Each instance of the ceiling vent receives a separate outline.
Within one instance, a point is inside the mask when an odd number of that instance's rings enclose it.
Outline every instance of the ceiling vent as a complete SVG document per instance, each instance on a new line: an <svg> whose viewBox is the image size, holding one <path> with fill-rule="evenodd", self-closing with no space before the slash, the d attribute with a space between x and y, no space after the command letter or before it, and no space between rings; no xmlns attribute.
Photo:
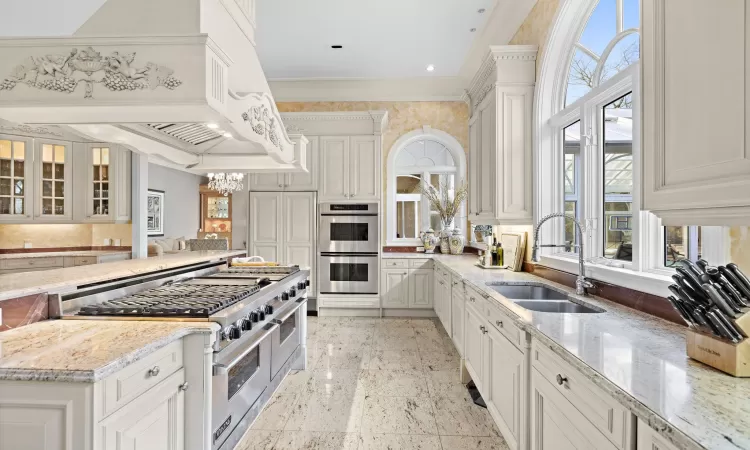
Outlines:
<svg viewBox="0 0 750 450"><path fill-rule="evenodd" d="M154 124L146 124L151 128L166 134L172 137L195 146L197 146L222 137L222 134L209 128L202 124L185 124L163 123L156 123Z"/></svg>

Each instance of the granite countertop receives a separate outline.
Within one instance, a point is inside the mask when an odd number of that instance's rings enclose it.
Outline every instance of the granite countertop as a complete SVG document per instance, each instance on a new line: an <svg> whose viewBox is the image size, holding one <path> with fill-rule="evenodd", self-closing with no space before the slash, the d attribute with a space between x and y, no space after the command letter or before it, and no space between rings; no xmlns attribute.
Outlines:
<svg viewBox="0 0 750 450"><path fill-rule="evenodd" d="M247 253L243 250L228 251L206 251L182 252L144 259L128 260L104 263L93 266L82 266L49 270L38 272L28 272L12 274L0 275L0 301L30 295L46 292L55 293L62 293L68 290L73 290L79 285L99 282L198 263L237 256L243 256Z"/></svg>
<svg viewBox="0 0 750 450"><path fill-rule="evenodd" d="M38 323L0 333L0 379L28 381L87 382L98 381L168 344L189 334L199 333L208 334L218 331L219 325L209 322L102 321L98 320L56 320Z"/></svg>
<svg viewBox="0 0 750 450"><path fill-rule="evenodd" d="M534 338L569 362L601 388L681 449L698 449L727 450L750 449L750 379L735 378L688 358L686 354L685 328L600 298L575 296L573 289L526 273L482 269L474 265L474 256L434 255L434 259L510 313L517 325L531 334ZM597 314L561 314L530 311L518 306L493 290L486 282L508 283L532 282L566 291L578 302L603 308L606 312Z"/></svg>
<svg viewBox="0 0 750 450"><path fill-rule="evenodd" d="M0 260L36 258L49 257L87 257L92 256L96 257L105 255L124 254L130 255L132 251L126 250L104 250L94 251L88 250L90 251L68 251L54 252L20 253L16 253L0 254Z"/></svg>

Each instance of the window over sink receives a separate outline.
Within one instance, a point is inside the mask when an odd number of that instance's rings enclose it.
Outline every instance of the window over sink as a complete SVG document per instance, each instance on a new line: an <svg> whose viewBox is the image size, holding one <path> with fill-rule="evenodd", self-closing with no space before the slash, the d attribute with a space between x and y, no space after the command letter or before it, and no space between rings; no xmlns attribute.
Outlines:
<svg viewBox="0 0 750 450"><path fill-rule="evenodd" d="M651 213L641 210L640 109L640 0L572 0L562 9L548 41L539 78L535 109L539 112L535 149L537 164L535 178L539 180L536 191L536 218L561 211L578 219L585 230L583 238L584 257L594 263L590 268L604 281L626 285L617 279L627 272L601 271L608 268L631 270L630 276L670 275L676 261L686 258L693 260L703 257L715 264L726 262L726 230L720 227L663 227L660 220ZM573 223L560 221L542 231L541 241L547 243L565 243L564 251L544 249L545 264L564 270L575 271L579 248ZM664 287L656 282L650 285L652 293ZM605 279L608 272L613 279Z"/></svg>

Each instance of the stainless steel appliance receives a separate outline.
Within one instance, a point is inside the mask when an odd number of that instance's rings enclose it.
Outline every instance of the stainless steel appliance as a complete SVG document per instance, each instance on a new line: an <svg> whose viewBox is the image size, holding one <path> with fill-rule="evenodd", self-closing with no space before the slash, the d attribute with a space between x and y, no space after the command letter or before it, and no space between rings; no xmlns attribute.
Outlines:
<svg viewBox="0 0 750 450"><path fill-rule="evenodd" d="M379 286L378 259L378 254L341 254L325 253L320 256L319 272L320 276L319 284L320 294L368 294L377 295Z"/></svg>
<svg viewBox="0 0 750 450"><path fill-rule="evenodd" d="M324 253L379 253L379 227L380 221L377 203L354 204L324 203L320 206L320 227L319 252Z"/></svg>
<svg viewBox="0 0 750 450"><path fill-rule="evenodd" d="M379 279L378 263L380 226L379 205L375 203L351 204L325 203L320 205L320 232L319 247L320 251L319 268L319 294L329 294L378 295Z"/></svg>
<svg viewBox="0 0 750 450"><path fill-rule="evenodd" d="M63 319L77 319L214 321L222 326L214 346L212 387L212 431L211 436L212 450L232 450L255 418L250 412L258 413L260 409L255 407L262 394L272 385L276 385L287 372L281 373L302 343L310 272L295 266L229 268L221 271L218 265L205 265L189 271L168 272L160 275L124 280L104 285L83 286L79 291L62 298Z"/></svg>

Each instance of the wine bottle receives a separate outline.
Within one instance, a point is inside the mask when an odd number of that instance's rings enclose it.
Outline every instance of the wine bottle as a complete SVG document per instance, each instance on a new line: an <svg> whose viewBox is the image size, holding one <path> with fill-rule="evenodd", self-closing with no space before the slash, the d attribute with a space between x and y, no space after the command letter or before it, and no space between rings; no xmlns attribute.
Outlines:
<svg viewBox="0 0 750 450"><path fill-rule="evenodd" d="M503 266L504 264L504 255L503 250L501 242L497 247L496 251L498 263L498 266Z"/></svg>

